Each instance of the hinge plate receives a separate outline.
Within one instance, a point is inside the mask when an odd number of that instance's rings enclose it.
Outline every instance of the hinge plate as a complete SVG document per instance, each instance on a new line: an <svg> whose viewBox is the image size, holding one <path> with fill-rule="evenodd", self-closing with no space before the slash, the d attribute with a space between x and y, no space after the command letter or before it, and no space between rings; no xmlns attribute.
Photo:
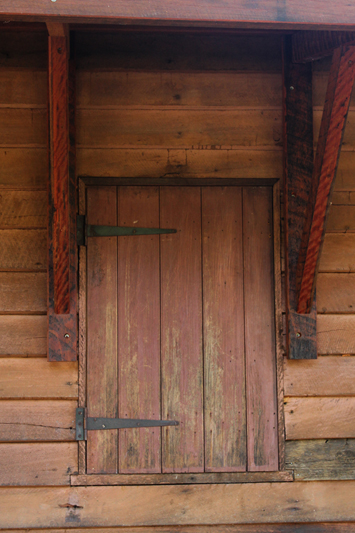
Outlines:
<svg viewBox="0 0 355 533"><path fill-rule="evenodd" d="M86 224L85 217L86 216L80 215L77 218L77 242L78 246L86 245L87 237L101 237L146 235L167 234L176 233L177 229L153 228L132 227L120 226L116 226L94 225Z"/></svg>
<svg viewBox="0 0 355 533"><path fill-rule="evenodd" d="M120 429L125 428L137 428L156 427L175 426L179 425L179 422L172 420L162 420L140 419L126 419L116 418L94 417L85 417L85 408L76 408L76 441L86 440L87 431L98 430Z"/></svg>

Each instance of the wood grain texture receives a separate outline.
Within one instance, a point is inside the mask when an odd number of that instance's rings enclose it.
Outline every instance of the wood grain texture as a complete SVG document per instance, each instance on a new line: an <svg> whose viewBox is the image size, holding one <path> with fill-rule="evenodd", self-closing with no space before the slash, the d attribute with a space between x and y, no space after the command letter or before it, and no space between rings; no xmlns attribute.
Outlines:
<svg viewBox="0 0 355 533"><path fill-rule="evenodd" d="M293 474L290 472L283 471L281 472L234 472L230 473L224 472L188 474L150 474L136 475L132 474L128 475L119 474L95 475L71 476L71 486L80 486L135 485L182 484L212 484L251 483L280 482L286 482L293 481Z"/></svg>
<svg viewBox="0 0 355 533"><path fill-rule="evenodd" d="M48 40L48 73L49 95L49 157L50 163L48 213L49 232L48 236L50 244L49 253L49 267L50 287L53 283L54 314L70 314L70 282L69 278L70 262L70 240L69 187L69 65L67 36L50 36Z"/></svg>
<svg viewBox="0 0 355 533"><path fill-rule="evenodd" d="M0 105L3 106L45 106L47 103L47 76L45 70L33 69L11 69L1 68L1 75L2 82L0 90Z"/></svg>
<svg viewBox="0 0 355 533"><path fill-rule="evenodd" d="M88 416L118 417L117 344L117 237L99 238L89 238L87 249L87 361L87 402ZM118 429L99 432L89 432L87 444L87 472L92 473L117 473ZM89 188L87 192L87 220L89 224L117 225L117 201L116 188L108 187L101 188Z"/></svg>
<svg viewBox="0 0 355 533"><path fill-rule="evenodd" d="M353 314L355 307L355 274L332 273L328 274L324 273L319 275L317 281L317 307L318 313L340 313Z"/></svg>
<svg viewBox="0 0 355 533"><path fill-rule="evenodd" d="M355 143L355 116L354 109L353 107L349 109L348 115L347 126L345 129L344 134L342 141L342 148L344 151L352 151ZM321 126L322 113L320 109L316 108L314 111L314 129L315 139L317 139Z"/></svg>
<svg viewBox="0 0 355 533"><path fill-rule="evenodd" d="M119 109L78 109L78 147L84 147L111 148L132 145L142 147L146 145L188 148L213 145L219 147L244 146L267 146L276 147L281 146L282 129L281 122L281 110L273 109L255 110L246 108L228 110L223 107L214 110L206 109L182 109L178 108L170 109L133 110ZM234 127L238 122L238 128Z"/></svg>
<svg viewBox="0 0 355 533"><path fill-rule="evenodd" d="M298 313L309 313L312 307L317 275L319 268L320 254L324 238L331 191L333 187L337 169L339 156L341 148L355 75L355 46L344 46L334 52L330 73L326 97L318 139L313 172L312 186L310 193L297 268L297 286L299 290L297 309Z"/></svg>
<svg viewBox="0 0 355 533"><path fill-rule="evenodd" d="M47 335L47 321L45 316L18 316L14 315L4 316L0 316L0 353L3 355L43 355L47 353L46 341Z"/></svg>
<svg viewBox="0 0 355 533"><path fill-rule="evenodd" d="M79 246L78 285L78 407L86 407L87 377L87 250L86 246ZM86 473L86 441L78 441L78 471L80 475Z"/></svg>
<svg viewBox="0 0 355 533"><path fill-rule="evenodd" d="M0 162L1 166L0 183L0 189L6 188L11 189L18 188L22 190L32 188L40 188L44 190L46 186L48 170L47 167L47 151L45 147L42 148L0 148Z"/></svg>
<svg viewBox="0 0 355 533"><path fill-rule="evenodd" d="M249 71L276 72L281 73L281 35L249 35L232 32L186 31L161 31L144 32L140 31L121 32L113 31L97 32L79 32L77 39L77 61L79 70L97 70L158 71L203 72L237 71L244 72Z"/></svg>
<svg viewBox="0 0 355 533"><path fill-rule="evenodd" d="M316 440L288 441L286 445L286 468L291 468L294 472L295 480L301 481L320 480L353 480L355 476L354 464L355 466L355 440L349 439L320 439Z"/></svg>
<svg viewBox="0 0 355 533"><path fill-rule="evenodd" d="M81 71L78 76L78 107L137 105L142 106L221 106L282 107L281 92L282 81L280 73L248 72L169 72L99 71Z"/></svg>
<svg viewBox="0 0 355 533"><path fill-rule="evenodd" d="M334 50L344 44L355 42L355 33L344 31L340 32L320 31L312 31L308 32L302 31L295 34L292 39L292 57L294 62L302 62L311 61L325 57L330 56Z"/></svg>
<svg viewBox="0 0 355 533"><path fill-rule="evenodd" d="M202 341L202 295L201 258L201 209L199 188L191 189L162 187L160 191L160 221L161 227L177 229L177 234L161 235L161 318L162 418L180 421L178 427L163 428L162 458L163 462L163 473L202 472L204 468L203 419L203 364Z"/></svg>
<svg viewBox="0 0 355 533"><path fill-rule="evenodd" d="M78 172L79 176L144 177L170 177L179 176L183 177L232 178L258 179L269 178L273 179L282 177L282 150L239 150L199 149L195 150L169 149L160 148L150 149L143 147L139 150L126 148L108 149L91 149L78 147Z"/></svg>
<svg viewBox="0 0 355 533"><path fill-rule="evenodd" d="M285 360L284 380L285 384L285 396L348 396L355 395L355 357L330 357L320 357L316 360L312 361L290 361Z"/></svg>
<svg viewBox="0 0 355 533"><path fill-rule="evenodd" d="M70 485L70 475L77 471L77 443L28 443L13 444L0 444L0 459L2 466L0 474L0 486L47 486Z"/></svg>
<svg viewBox="0 0 355 533"><path fill-rule="evenodd" d="M32 400L18 401L5 400L0 403L0 442L45 441L75 441L75 409L78 402L66 400L56 400L36 401Z"/></svg>
<svg viewBox="0 0 355 533"><path fill-rule="evenodd" d="M351 234L326 234L325 237L320 262L319 272L355 272L355 235Z"/></svg>
<svg viewBox="0 0 355 533"><path fill-rule="evenodd" d="M251 484L182 486L100 487L8 488L0 490L0 503L2 511L0 518L0 528L50 528L54 525L58 528L88 527L147 526L163 525L168 526L235 524L254 524L262 522L272 524L292 523L293 528L302 523L355 521L354 511L355 483L348 481L335 481L333 482L285 483ZM20 507L22 513L16 512ZM105 513L101 512L104 505Z"/></svg>
<svg viewBox="0 0 355 533"><path fill-rule="evenodd" d="M35 33L27 28L24 32L1 32L0 41L1 50L3 50L0 60L0 66L3 68L17 68L24 69L32 68L41 69L45 72L47 67L48 35L44 25L43 30Z"/></svg>
<svg viewBox="0 0 355 533"><path fill-rule="evenodd" d="M49 15L57 21L69 19L73 21L102 23L106 22L117 23L121 19L137 23L168 23L172 21L182 24L186 22L192 22L196 24L214 24L221 25L231 23L237 27L278 28L296 28L310 29L315 26L321 29L330 29L345 25L351 30L355 23L355 7L344 0L340 0L324 6L316 0L312 0L305 6L301 0L293 1L287 0L281 8L276 0L258 3L257 6L250 6L240 0L234 1L228 0L221 6L210 5L206 0L202 0L198 6L190 1L185 2L177 7L171 0L164 3L160 0L156 0L147 5L143 4L134 6L126 0L115 6L98 3L91 0L83 6L71 0L62 6L55 7L49 6L45 0L38 0L29 6L24 0L14 0L5 2L2 11L4 19L26 20L27 17L33 17L37 20L45 20ZM322 13L319 7L323 7Z"/></svg>
<svg viewBox="0 0 355 533"><path fill-rule="evenodd" d="M244 323L243 259L243 223L242 188L212 188L204 187L202 191L202 204L203 312L204 372L204 421L205 443L205 472L242 471L246 470L246 413L245 380Z"/></svg>
<svg viewBox="0 0 355 533"><path fill-rule="evenodd" d="M123 237L117 238L118 268L118 356L119 418L159 419L161 414L160 395L160 271L159 235L144 236ZM119 432L119 473L154 473L161 472L161 429L157 428L123 429ZM118 198L119 226L159 227L159 187L118 187Z"/></svg>
<svg viewBox="0 0 355 533"><path fill-rule="evenodd" d="M352 191L355 189L355 185L352 170L354 162L355 156L355 152L349 151L342 151L340 154L339 161L338 170L334 185L334 191ZM349 121L348 126L349 128Z"/></svg>
<svg viewBox="0 0 355 533"><path fill-rule="evenodd" d="M47 246L47 234L46 230L38 229L40 230L0 230L0 270L30 270L35 271L42 270L46 270L47 266L46 250Z"/></svg>
<svg viewBox="0 0 355 533"><path fill-rule="evenodd" d="M355 232L355 205L343 205L339 206L335 205L330 205L329 213L326 224L326 230L328 233L333 232L343 233L348 232Z"/></svg>
<svg viewBox="0 0 355 533"><path fill-rule="evenodd" d="M333 315L318 315L317 334L318 350L319 354L329 355L344 354L355 354L355 340L354 336L355 316Z"/></svg>
<svg viewBox="0 0 355 533"><path fill-rule="evenodd" d="M56 363L50 363L41 358L31 359L16 358L6 359L0 359L0 398L4 399L27 398L39 399L44 398L53 398L70 399L78 397L77 383L78 379L78 372L77 363L68 363L64 364Z"/></svg>
<svg viewBox="0 0 355 533"><path fill-rule="evenodd" d="M30 227L45 228L47 225L47 218L46 191L0 191L0 227L5 228L23 228Z"/></svg>
<svg viewBox="0 0 355 533"><path fill-rule="evenodd" d="M297 278L297 266L309 195L311 188L313 168L313 127L312 104L312 69L310 64L303 65L291 63L291 42L285 37L284 49L284 90L284 98L283 102L284 112L283 132L285 165L284 172L284 191L286 275L286 351L289 359L313 359L317 357L316 336L316 308L312 309L311 313L304 317L300 317L296 314L298 297Z"/></svg>
<svg viewBox="0 0 355 533"><path fill-rule="evenodd" d="M355 192L353 191L333 191L332 198L332 202L331 202L334 207L334 208L340 206L344 207L347 206L354 206L355 204Z"/></svg>
<svg viewBox="0 0 355 533"><path fill-rule="evenodd" d="M0 272L0 312L13 313L39 313L43 314L46 312L47 294L47 274L42 272L32 273L10 272Z"/></svg>
<svg viewBox="0 0 355 533"><path fill-rule="evenodd" d="M2 125L0 133L0 145L8 147L20 147L21 145L37 147L45 147L47 135L46 109L38 108L33 108L29 109L23 108L12 109L0 108L0 121Z"/></svg>
<svg viewBox="0 0 355 533"><path fill-rule="evenodd" d="M273 244L272 188L243 188L243 225L245 336L247 422L247 439L248 471L269 471L278 469L278 445L275 332L274 309ZM262 268L256 267L263 264Z"/></svg>
<svg viewBox="0 0 355 533"><path fill-rule="evenodd" d="M309 522L311 523L294 524L265 524L224 525L202 526L149 526L145 528L146 533L352 533L354 526L353 522L342 523L338 522L327 523L321 522L322 523ZM93 533L141 533L141 528L131 528L113 528L107 529L105 528L93 529ZM32 533L54 533L53 529L32 529ZM86 529L76 528L76 533L85 533ZM66 533L67 529L56 529L56 533ZM22 529L18 529L16 533L26 533L27 530ZM5 532L9 533L10 529Z"/></svg>
<svg viewBox="0 0 355 533"><path fill-rule="evenodd" d="M291 398L285 397L285 413L286 435L286 440L315 439L350 438L355 438L355 431L353 421L355 413L355 397L350 397L326 398L322 397L306 398Z"/></svg>

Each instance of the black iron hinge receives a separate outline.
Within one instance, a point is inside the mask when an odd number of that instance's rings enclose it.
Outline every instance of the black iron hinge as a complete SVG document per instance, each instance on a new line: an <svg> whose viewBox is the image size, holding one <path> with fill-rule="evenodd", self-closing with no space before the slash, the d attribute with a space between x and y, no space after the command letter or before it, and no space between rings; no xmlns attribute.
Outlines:
<svg viewBox="0 0 355 533"><path fill-rule="evenodd" d="M179 422L172 420L161 420L139 419L106 418L102 417L85 417L85 408L76 408L76 440L80 441L82 440L86 440L87 436L87 431L96 430L107 430L112 429L133 428L160 427L167 426L175 426L179 425Z"/></svg>
<svg viewBox="0 0 355 533"><path fill-rule="evenodd" d="M81 215L78 215L77 220L77 245L82 246L86 245L87 239L89 237L101 237L124 236L148 235L176 233L177 229L151 228L116 226L94 225L86 224L85 216Z"/></svg>

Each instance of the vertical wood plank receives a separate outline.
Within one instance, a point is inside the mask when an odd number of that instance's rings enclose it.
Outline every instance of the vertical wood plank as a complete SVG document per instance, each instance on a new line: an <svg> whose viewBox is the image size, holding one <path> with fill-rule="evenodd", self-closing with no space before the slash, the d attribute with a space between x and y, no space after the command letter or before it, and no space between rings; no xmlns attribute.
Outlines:
<svg viewBox="0 0 355 533"><path fill-rule="evenodd" d="M87 253L87 287L88 291L87 332L88 343L87 350L87 404L88 416L113 417L118 417L117 386L117 237L88 238ZM87 473L117 473L118 430L107 430L105 431L89 431L87 443ZM87 218L89 224L117 225L117 199L115 187L88 188L87 195Z"/></svg>
<svg viewBox="0 0 355 533"><path fill-rule="evenodd" d="M243 231L244 265L245 336L246 356L248 458L248 471L269 471L278 469L278 451L277 408L275 339L274 302L272 199L272 188L243 188Z"/></svg>
<svg viewBox="0 0 355 533"><path fill-rule="evenodd" d="M244 320L243 286L242 207L242 188L204 187L202 191L203 276L203 314L205 402L204 408L205 422L205 470L209 472L226 471L246 471L246 432L245 387Z"/></svg>
<svg viewBox="0 0 355 533"><path fill-rule="evenodd" d="M119 318L118 333L119 405L119 417L126 418L160 419L160 314L159 235L118 237L118 314ZM119 448L119 473L161 473L161 429L157 428L124 429L120 430ZM159 187L118 187L119 226L159 227Z"/></svg>
<svg viewBox="0 0 355 533"><path fill-rule="evenodd" d="M78 407L86 408L86 402L87 354L87 298L87 250L85 246L79 246L79 261L78 300L79 327L78 332L78 357L79 361L78 384ZM83 474L86 473L86 441L78 441L78 467L79 473Z"/></svg>
<svg viewBox="0 0 355 533"><path fill-rule="evenodd" d="M160 227L178 229L177 234L161 235L161 309L162 319L161 323L162 347L162 419L173 419L179 421L179 426L164 428L162 452L163 472L200 472L204 471L203 398L202 324L201 235L200 188L162 187L160 195Z"/></svg>

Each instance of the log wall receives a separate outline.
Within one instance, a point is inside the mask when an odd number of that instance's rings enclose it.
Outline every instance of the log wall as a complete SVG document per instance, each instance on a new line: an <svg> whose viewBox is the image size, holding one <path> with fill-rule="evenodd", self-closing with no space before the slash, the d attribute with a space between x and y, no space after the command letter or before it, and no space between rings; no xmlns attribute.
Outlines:
<svg viewBox="0 0 355 533"><path fill-rule="evenodd" d="M355 437L353 420L355 412L355 336L355 182L353 170L355 163L354 97L349 115L328 224L317 289L319 358L315 361L285 361L286 466L295 472L296 483L270 483L227 486L177 487L143 487L132 493L133 487L70 487L70 474L78 471L77 448L73 431L78 379L76 363L48 363L46 357L46 233L47 130L46 35L41 33L1 33L0 41L0 299L0 529L63 528L107 527L124 526L125 533L149 532L222 533L350 532L354 528L355 460ZM241 178L254 184L265 179L282 179L282 114L281 36L215 35L183 33L81 34L77 36L78 175L135 178ZM328 62L318 62L314 70L314 110L316 139L325 92Z"/></svg>

